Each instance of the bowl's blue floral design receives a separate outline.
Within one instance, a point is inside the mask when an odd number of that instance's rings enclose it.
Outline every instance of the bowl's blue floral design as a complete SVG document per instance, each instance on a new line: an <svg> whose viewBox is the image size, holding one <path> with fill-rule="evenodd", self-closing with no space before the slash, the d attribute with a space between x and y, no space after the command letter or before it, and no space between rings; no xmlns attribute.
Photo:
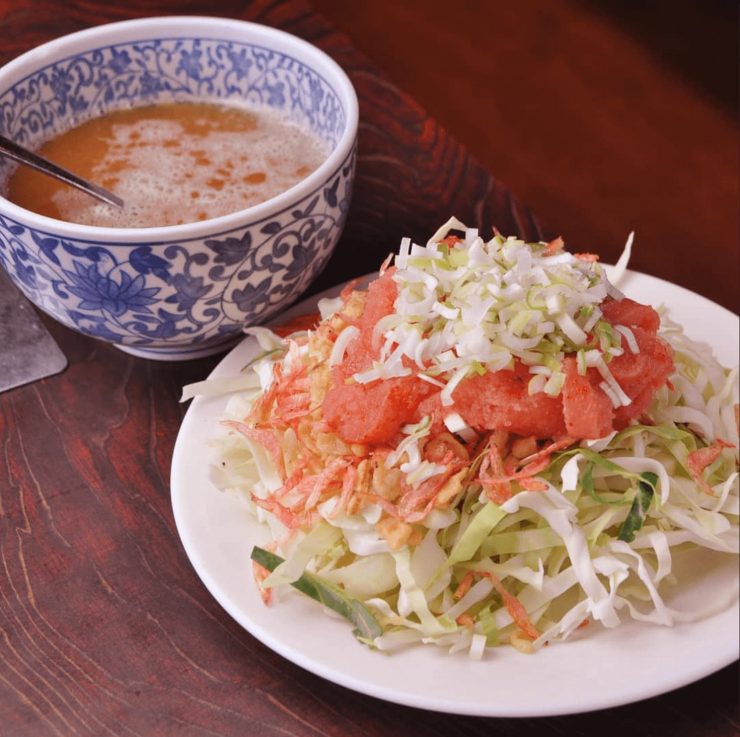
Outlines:
<svg viewBox="0 0 740 737"><path fill-rule="evenodd" d="M19 82L0 96L0 132L21 144L34 146L81 120L118 108L173 100L194 99L229 102L235 101L278 109L298 123L309 127L333 147L345 129L345 113L339 99L326 80L302 62L279 52L255 45L196 38L177 38L124 43L96 49L54 63Z"/></svg>
<svg viewBox="0 0 740 737"><path fill-rule="evenodd" d="M67 325L88 334L133 347L175 350L239 333L244 325L264 320L294 301L320 272L329 257L346 216L351 192L351 172L354 165L354 151L328 182L296 206L247 228L203 240L160 244L103 244L68 240L26 226L0 215L0 263L23 291L34 303Z"/></svg>
<svg viewBox="0 0 740 737"><path fill-rule="evenodd" d="M240 333L244 325L265 320L298 298L327 262L342 229L350 201L355 159L354 148L333 173L299 202L256 222L204 238L167 242L135 243L70 239L13 218L0 209L0 263L32 302L65 324L84 333L145 353L188 354ZM334 149L347 124L340 98L325 79L296 59L262 47L216 40L180 38L116 44L59 61L20 81L0 96L0 131L25 145L34 146L82 118L134 104L186 99L237 100L280 109L301 125L308 126ZM0 189L9 173L0 163Z"/></svg>

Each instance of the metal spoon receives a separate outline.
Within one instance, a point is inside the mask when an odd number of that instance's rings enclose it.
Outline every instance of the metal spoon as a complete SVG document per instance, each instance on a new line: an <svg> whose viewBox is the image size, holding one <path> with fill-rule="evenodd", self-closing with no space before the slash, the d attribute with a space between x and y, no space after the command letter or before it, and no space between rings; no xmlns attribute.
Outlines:
<svg viewBox="0 0 740 737"><path fill-rule="evenodd" d="M26 165L75 187L104 202L120 208L125 205L121 198L105 189L80 177L60 166L30 151L0 134L0 156L5 156L22 164Z"/></svg>

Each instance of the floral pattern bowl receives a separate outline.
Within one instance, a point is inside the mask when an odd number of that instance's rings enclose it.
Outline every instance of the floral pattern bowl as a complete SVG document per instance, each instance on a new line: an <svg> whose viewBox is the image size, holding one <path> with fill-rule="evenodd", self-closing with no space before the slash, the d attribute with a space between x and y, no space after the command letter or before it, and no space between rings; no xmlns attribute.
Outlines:
<svg viewBox="0 0 740 737"><path fill-rule="evenodd" d="M124 351L149 358L176 360L194 358L223 350L247 325L262 322L297 299L325 266L341 234L350 200L354 170L358 113L357 98L348 77L332 59L308 43L276 29L240 21L197 16L133 20L105 25L66 36L29 51L0 69L0 132L30 149L88 118L121 108L161 102L188 101L239 102L276 109L326 142L331 152L322 165L292 188L259 205L218 218L175 226L151 228L103 228L67 223L33 213L0 196L0 262L15 283L34 304L70 328L112 343ZM0 195L13 171L11 163L0 160Z"/></svg>

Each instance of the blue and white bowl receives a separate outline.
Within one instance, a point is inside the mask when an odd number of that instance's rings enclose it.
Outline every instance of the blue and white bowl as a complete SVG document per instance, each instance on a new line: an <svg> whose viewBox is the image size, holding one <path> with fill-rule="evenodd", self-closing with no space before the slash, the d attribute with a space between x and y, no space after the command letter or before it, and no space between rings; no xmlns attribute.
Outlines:
<svg viewBox="0 0 740 737"><path fill-rule="evenodd" d="M0 197L0 263L31 302L70 328L110 342L125 351L150 358L187 359L218 352L248 325L264 321L297 299L325 266L342 231L350 200L354 170L358 113L357 98L348 77L332 59L309 43L272 28L235 20L199 17L164 17L109 24L62 37L24 54L0 69L0 132L30 149L91 117L117 109L160 102L185 101L239 101L277 109L327 142L332 152L323 164L294 187L263 203L219 218L169 227L120 229L73 224L35 214ZM0 159L0 194L14 168Z"/></svg>

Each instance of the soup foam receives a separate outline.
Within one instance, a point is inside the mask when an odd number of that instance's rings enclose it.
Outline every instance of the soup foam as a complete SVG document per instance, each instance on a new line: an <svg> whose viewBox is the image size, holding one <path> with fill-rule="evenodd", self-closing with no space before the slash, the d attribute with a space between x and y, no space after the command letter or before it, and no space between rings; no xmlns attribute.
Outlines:
<svg viewBox="0 0 740 737"><path fill-rule="evenodd" d="M320 138L272 110L200 103L171 103L117 111L88 121L46 142L38 153L119 195L127 204L121 209L106 205L71 187L25 167L19 167L9 180L8 199L36 213L70 222L105 227L153 227L180 224L222 216L257 204L287 190L316 169L329 156L328 146Z"/></svg>

